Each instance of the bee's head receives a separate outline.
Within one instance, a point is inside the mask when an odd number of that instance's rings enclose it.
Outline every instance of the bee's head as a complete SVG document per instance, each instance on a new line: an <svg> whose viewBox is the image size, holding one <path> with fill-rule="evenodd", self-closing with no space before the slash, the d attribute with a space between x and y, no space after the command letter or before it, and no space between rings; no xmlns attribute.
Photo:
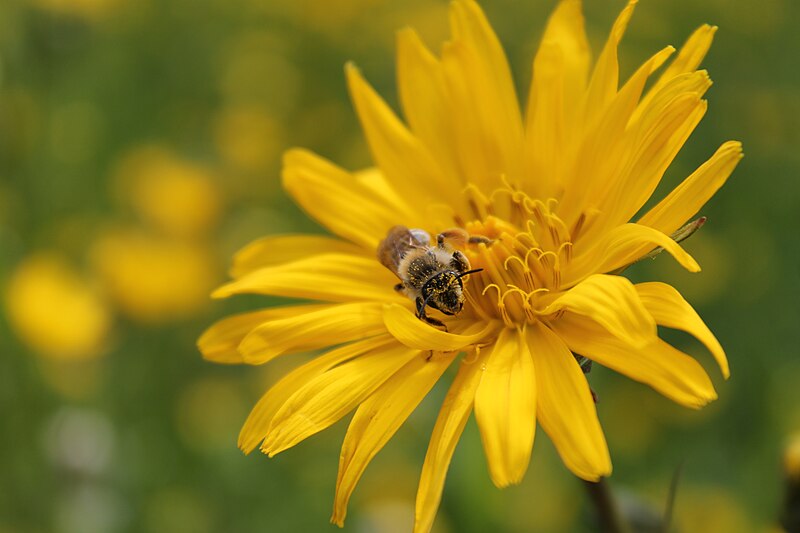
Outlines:
<svg viewBox="0 0 800 533"><path fill-rule="evenodd" d="M439 310L448 315L453 315L457 314L462 310L464 302L463 285L460 274L454 271L444 271L436 275L426 282L421 289L422 297L429 306Z"/></svg>

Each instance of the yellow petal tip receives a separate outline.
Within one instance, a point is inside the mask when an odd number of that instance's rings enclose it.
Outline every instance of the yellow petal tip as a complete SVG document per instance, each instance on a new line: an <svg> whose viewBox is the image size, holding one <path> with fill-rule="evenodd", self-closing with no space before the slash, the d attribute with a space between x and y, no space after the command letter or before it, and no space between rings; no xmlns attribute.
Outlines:
<svg viewBox="0 0 800 533"><path fill-rule="evenodd" d="M214 290L211 294L211 298L216 299L220 299L225 298L233 294L233 292L230 287L230 284L226 284Z"/></svg>

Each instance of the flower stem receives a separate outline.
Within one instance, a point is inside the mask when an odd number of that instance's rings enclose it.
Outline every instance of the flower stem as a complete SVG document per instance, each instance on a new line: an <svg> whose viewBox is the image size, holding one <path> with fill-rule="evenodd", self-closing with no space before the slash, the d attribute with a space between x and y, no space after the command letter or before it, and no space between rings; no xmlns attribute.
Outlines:
<svg viewBox="0 0 800 533"><path fill-rule="evenodd" d="M601 478L598 482L583 481L591 500L596 510L598 522L599 530L604 533L630 533L630 529L620 513L611 492L610 487L605 478Z"/></svg>

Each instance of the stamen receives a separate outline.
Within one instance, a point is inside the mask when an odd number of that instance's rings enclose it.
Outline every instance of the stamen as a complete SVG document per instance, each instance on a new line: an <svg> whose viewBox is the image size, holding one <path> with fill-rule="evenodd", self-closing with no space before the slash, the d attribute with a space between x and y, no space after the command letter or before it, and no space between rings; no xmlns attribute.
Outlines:
<svg viewBox="0 0 800 533"><path fill-rule="evenodd" d="M534 199L505 182L503 186L492 191L488 197L472 184L468 185L465 192L478 217L463 224L470 236L464 249L472 268L483 270L470 276L465 286L465 300L478 316L502 320L507 327L514 327L542 319L534 310L541 297L559 289L562 281L562 268L572 260L575 230L580 231L586 222L586 215L581 215L571 231L557 213L558 202L555 198ZM490 215L492 211L510 213L509 220ZM498 205L498 210L490 209L491 204ZM492 290L497 294L493 297L489 295ZM479 242L481 236L488 242Z"/></svg>

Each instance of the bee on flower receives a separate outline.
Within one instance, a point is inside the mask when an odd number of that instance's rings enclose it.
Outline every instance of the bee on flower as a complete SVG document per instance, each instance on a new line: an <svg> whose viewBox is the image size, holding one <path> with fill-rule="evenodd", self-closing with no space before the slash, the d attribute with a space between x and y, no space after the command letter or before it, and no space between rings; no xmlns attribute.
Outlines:
<svg viewBox="0 0 800 533"><path fill-rule="evenodd" d="M350 92L376 166L352 173L304 149L289 150L284 157L283 182L289 195L335 236L268 236L247 246L233 258L232 281L216 290L214 297L251 293L312 300L316 303L266 309L226 318L206 331L198 343L206 359L224 363L263 364L281 356L336 346L292 371L265 393L243 426L238 443L246 453L256 448L273 457L355 411L342 446L332 520L342 526L349 498L365 468L449 368L456 370L433 429L417 493L414 531L429 532L439 505L449 462L469 416L475 414L493 483L499 487L520 483L527 469L538 424L553 442L565 465L578 477L593 482L611 473L610 457L591 392L577 355L648 385L681 405L697 409L717 397L709 376L697 361L659 338L658 325L687 331L707 346L726 378L729 369L722 347L691 306L671 286L658 282L634 284L619 274L627 265L662 249L690 272L701 268L679 243L689 222L724 183L742 156L740 142L728 142L644 215L634 219L705 112L709 76L699 68L717 28L705 25L696 30L678 52L671 45L655 53L625 81L620 83L617 48L636 5L631 0L615 22L605 45L593 65L579 0L561 0L548 22L533 64L532 80L523 114L504 52L479 6L473 0L456 0L451 6L451 38L435 56L411 28L398 32L398 85L404 120L394 113L351 64L345 68ZM432 253L437 269L412 283L401 274L416 254ZM439 293L454 299L451 306L436 299L430 282L438 272L447 272ZM424 239L452 229L463 237L452 242ZM395 242L401 227L402 254L387 254L386 241Z"/></svg>

